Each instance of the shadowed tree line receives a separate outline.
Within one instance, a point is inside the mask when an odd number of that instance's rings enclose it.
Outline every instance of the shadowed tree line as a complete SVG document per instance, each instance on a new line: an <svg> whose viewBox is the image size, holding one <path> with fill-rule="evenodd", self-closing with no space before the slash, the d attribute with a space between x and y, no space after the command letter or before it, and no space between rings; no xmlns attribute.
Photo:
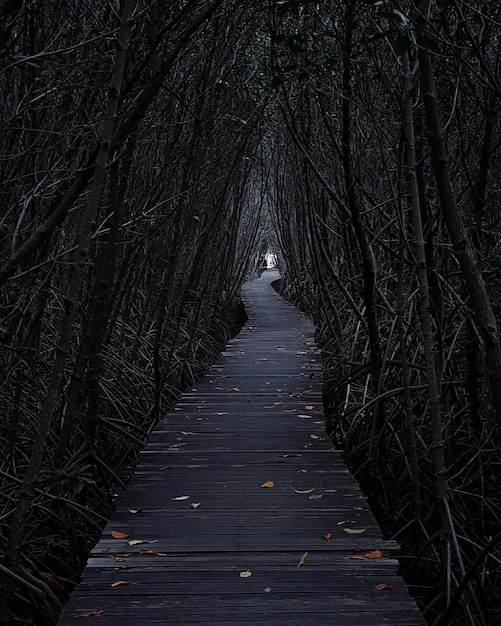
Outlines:
<svg viewBox="0 0 501 626"><path fill-rule="evenodd" d="M324 360L327 430L370 495L384 530L403 544L402 567L429 623L489 625L501 618L500 480L501 350L498 330L501 275L499 202L499 123L501 10L495 3L421 0L322 2L291 0L248 3L240 0L187 1L129 0L107 4L3 0L0 4L1 155L0 160L0 443L0 623L53 624L64 601L153 427L185 388L189 387L243 321L238 289L258 268L262 253L271 246L281 262L281 291L313 316Z"/></svg>
<svg viewBox="0 0 501 626"><path fill-rule="evenodd" d="M300 11L276 11L271 32L273 67L277 92L275 111L278 137L272 145L275 183L268 195L280 243L284 292L314 316L324 359L327 429L364 486L384 528L401 542L405 555L401 562L428 621L434 624L495 624L500 615L499 451L501 350L498 327L501 280L499 197L499 147L500 11L488 2L349 2L343 3L304 3Z"/></svg>
<svg viewBox="0 0 501 626"><path fill-rule="evenodd" d="M2 98L1 217L1 439L2 443L0 539L2 586L1 608L3 624L27 623L31 605L36 623L53 622L93 542L152 427L185 387L190 386L239 326L243 314L238 297L239 287L258 262L262 199L260 176L256 160L262 132L261 115L267 95L249 87L257 68L248 51L254 35L246 26L251 15L243 6L234 11L220 10L224 2L125 2L112 3L27 2L3 5L4 22L0 60Z"/></svg>

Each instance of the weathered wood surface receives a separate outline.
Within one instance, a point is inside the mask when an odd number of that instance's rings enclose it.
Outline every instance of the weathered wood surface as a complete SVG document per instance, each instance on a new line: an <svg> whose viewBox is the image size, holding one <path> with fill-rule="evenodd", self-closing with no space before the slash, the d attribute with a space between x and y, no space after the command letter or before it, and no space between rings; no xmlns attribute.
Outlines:
<svg viewBox="0 0 501 626"><path fill-rule="evenodd" d="M279 275L269 270L243 290L250 321L238 337L229 344L219 362L157 427L141 457L134 477L93 552L82 579L59 620L60 626L95 622L102 626L114 624L141 626L160 624L262 624L295 626L309 624L413 626L424 623L397 570L397 543L384 540L358 485L325 436L321 398L321 365L309 321L274 292L269 283ZM379 549L385 556L366 560L355 558ZM123 532L126 538L112 538L111 531ZM382 583L393 587L387 590L377 590ZM307 552L306 562L299 566L300 558ZM347 529L364 532L349 535ZM241 572L249 572L253 575L241 578ZM119 580L127 584L113 586ZM270 480L274 486L263 487Z"/></svg>

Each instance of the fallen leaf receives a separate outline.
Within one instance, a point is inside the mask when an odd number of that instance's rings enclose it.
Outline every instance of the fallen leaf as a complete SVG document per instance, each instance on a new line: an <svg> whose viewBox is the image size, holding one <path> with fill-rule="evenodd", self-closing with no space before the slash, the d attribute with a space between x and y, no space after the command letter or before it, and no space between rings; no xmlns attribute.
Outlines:
<svg viewBox="0 0 501 626"><path fill-rule="evenodd" d="M139 509L129 509L129 512L132 514L137 514L142 512L142 509L138 508Z"/></svg>
<svg viewBox="0 0 501 626"><path fill-rule="evenodd" d="M312 417L311 415L303 414L298 414L298 417L304 419L311 419Z"/></svg>
<svg viewBox="0 0 501 626"><path fill-rule="evenodd" d="M366 529L359 529L343 528L343 531L348 534L352 535L356 535L365 533L366 531Z"/></svg>
<svg viewBox="0 0 501 626"><path fill-rule="evenodd" d="M379 591L387 590L391 590L395 587L391 584L381 583L383 584L380 584L376 585L375 589Z"/></svg>
<svg viewBox="0 0 501 626"><path fill-rule="evenodd" d="M264 592L268 594L271 593L272 590L271 587L266 587L264 590Z"/></svg>
<svg viewBox="0 0 501 626"><path fill-rule="evenodd" d="M158 551L150 549L142 549L139 551L139 555L157 555L159 554Z"/></svg>
<svg viewBox="0 0 501 626"><path fill-rule="evenodd" d="M243 578L248 578L252 576L252 572L251 572L248 570L244 571L241 571L239 574L240 577Z"/></svg>
<svg viewBox="0 0 501 626"><path fill-rule="evenodd" d="M149 541L140 539L136 539L128 542L128 545L132 546L149 543Z"/></svg>
<svg viewBox="0 0 501 626"><path fill-rule="evenodd" d="M295 493L300 494L309 494L313 493L314 489L315 488L313 488L302 490L295 489L295 488L291 486L291 488Z"/></svg>
<svg viewBox="0 0 501 626"><path fill-rule="evenodd" d="M298 470L298 474L299 473L305 474L308 473L308 470L306 469L302 469Z"/></svg>
<svg viewBox="0 0 501 626"><path fill-rule="evenodd" d="M191 497L188 495L184 495L182 496L174 497L173 500L176 501L184 501L189 499Z"/></svg>
<svg viewBox="0 0 501 626"><path fill-rule="evenodd" d="M113 582L110 586L114 588L117 587L123 586L127 586L133 584L129 581L123 580L120 580Z"/></svg>
<svg viewBox="0 0 501 626"><path fill-rule="evenodd" d="M93 617L97 617L102 615L103 613L103 609L98 609L85 613L84 612L81 616L86 618Z"/></svg>
<svg viewBox="0 0 501 626"><path fill-rule="evenodd" d="M190 504L190 509L197 509L200 505L201 503L200 502L196 503L194 502Z"/></svg>
<svg viewBox="0 0 501 626"><path fill-rule="evenodd" d="M310 411L314 409L313 405L306 405L305 404L304 409Z"/></svg>
<svg viewBox="0 0 501 626"><path fill-rule="evenodd" d="M381 558L385 555L379 550L373 550L361 555L357 555L352 557L353 559L364 560L370 560L374 559Z"/></svg>
<svg viewBox="0 0 501 626"><path fill-rule="evenodd" d="M295 453L287 453L289 454L284 454L283 453L282 458L293 458L297 457L297 454Z"/></svg>
<svg viewBox="0 0 501 626"><path fill-rule="evenodd" d="M267 481L260 486L263 488L273 488L274 486L274 482L270 480L268 481Z"/></svg>
<svg viewBox="0 0 501 626"><path fill-rule="evenodd" d="M308 499L311 500L317 500L321 498L323 494L312 494L314 495L310 495Z"/></svg>
<svg viewBox="0 0 501 626"><path fill-rule="evenodd" d="M379 550L372 550L374 551L370 551L365 554L366 558L370 560L378 558L382 558L384 556L382 552Z"/></svg>
<svg viewBox="0 0 501 626"><path fill-rule="evenodd" d="M332 533L327 533L323 535L324 540L328 542L332 539Z"/></svg>
<svg viewBox="0 0 501 626"><path fill-rule="evenodd" d="M116 562L123 562L124 560L124 559L121 555L113 554L108 554L107 557L108 558Z"/></svg>
<svg viewBox="0 0 501 626"><path fill-rule="evenodd" d="M123 533L123 532L112 530L111 533L110 533L113 538L118 539L123 539L128 537L128 534Z"/></svg>
<svg viewBox="0 0 501 626"><path fill-rule="evenodd" d="M173 469L173 467L169 465L165 466L164 465L161 469L162 471L171 470Z"/></svg>
<svg viewBox="0 0 501 626"><path fill-rule="evenodd" d="M310 434L310 438L314 440L317 440L321 438L318 435L314 434Z"/></svg>
<svg viewBox="0 0 501 626"><path fill-rule="evenodd" d="M300 558L297 567L298 568L306 563L308 556L308 552L304 552Z"/></svg>
<svg viewBox="0 0 501 626"><path fill-rule="evenodd" d="M236 387L235 386L232 390L236 392L239 392L240 390L240 388Z"/></svg>

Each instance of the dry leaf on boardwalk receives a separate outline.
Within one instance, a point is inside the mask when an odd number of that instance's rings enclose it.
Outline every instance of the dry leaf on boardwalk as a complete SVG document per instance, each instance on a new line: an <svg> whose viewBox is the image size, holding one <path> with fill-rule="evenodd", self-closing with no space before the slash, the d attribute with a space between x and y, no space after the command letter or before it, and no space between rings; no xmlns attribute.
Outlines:
<svg viewBox="0 0 501 626"><path fill-rule="evenodd" d="M191 497L188 495L184 495L182 496L174 497L173 500L176 501L184 501L189 499Z"/></svg>
<svg viewBox="0 0 501 626"><path fill-rule="evenodd" d="M114 582L111 584L111 587L115 588L116 587L127 586L133 584L129 581L123 580L119 580Z"/></svg>
<svg viewBox="0 0 501 626"><path fill-rule="evenodd" d="M251 572L248 570L244 571L241 571L239 574L240 577L243 578L248 578L252 576L252 572Z"/></svg>
<svg viewBox="0 0 501 626"><path fill-rule="evenodd" d="M264 590L264 592L268 594L271 593L272 590L271 587L266 587Z"/></svg>
<svg viewBox="0 0 501 626"><path fill-rule="evenodd" d="M181 447L186 445L186 443L174 443L176 444L171 444L168 448L169 451L179 451Z"/></svg>
<svg viewBox="0 0 501 626"><path fill-rule="evenodd" d="M343 531L344 532L348 534L355 535L361 534L365 533L367 529L360 529L344 528Z"/></svg>
<svg viewBox="0 0 501 626"><path fill-rule="evenodd" d="M362 555L357 555L350 558L361 560L370 560L374 559L381 558L385 555L379 550L374 550L372 551L366 552L366 553Z"/></svg>
<svg viewBox="0 0 501 626"><path fill-rule="evenodd" d="M139 551L139 555L159 555L159 552L155 550L149 549L142 549Z"/></svg>
<svg viewBox="0 0 501 626"><path fill-rule="evenodd" d="M291 488L295 493L300 494L310 494L314 492L314 488L307 489L301 490L295 488L291 486Z"/></svg>
<svg viewBox="0 0 501 626"><path fill-rule="evenodd" d="M391 584L381 583L383 584L378 584L375 588L376 590L381 591L387 590L391 590L395 587Z"/></svg>
<svg viewBox="0 0 501 626"><path fill-rule="evenodd" d="M273 488L274 486L274 482L270 480L268 481L267 481L260 486L263 488Z"/></svg>
<svg viewBox="0 0 501 626"><path fill-rule="evenodd" d="M306 562L308 557L308 552L304 552L300 558L300 559L297 566L298 569L301 566L305 565Z"/></svg>
<svg viewBox="0 0 501 626"><path fill-rule="evenodd" d="M328 542L332 539L332 533L327 533L323 535L323 539Z"/></svg>
<svg viewBox="0 0 501 626"><path fill-rule="evenodd" d="M102 615L103 613L103 609L95 609L97 610L90 611L82 614L81 616L86 618L93 617L98 617Z"/></svg>
<svg viewBox="0 0 501 626"><path fill-rule="evenodd" d="M111 533L110 533L113 538L118 539L123 539L128 537L128 534L118 531L112 530Z"/></svg>

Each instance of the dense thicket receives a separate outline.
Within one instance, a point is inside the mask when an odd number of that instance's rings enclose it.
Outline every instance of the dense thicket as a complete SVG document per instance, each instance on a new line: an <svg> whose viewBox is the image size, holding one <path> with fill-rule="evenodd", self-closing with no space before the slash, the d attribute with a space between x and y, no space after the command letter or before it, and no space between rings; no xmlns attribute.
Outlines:
<svg viewBox="0 0 501 626"><path fill-rule="evenodd" d="M270 240L280 260L283 291L313 315L324 357L327 429L368 491L385 529L403 543L403 567L430 623L489 625L501 620L500 482L501 356L499 332L501 273L499 234L501 8L486 0L362 0L336 1L147 0L107 3L3 0L0 4L0 125L0 365L0 575L2 580L0 622L52 624L69 589L152 427L238 326L240 285L255 269Z"/></svg>
<svg viewBox="0 0 501 626"><path fill-rule="evenodd" d="M275 185L269 195L279 236L285 291L315 316L326 369L325 394L329 433L345 450L348 461L372 496L373 504L387 528L405 547L404 569L413 573L411 583L431 624L494 624L500 620L499 427L501 423L499 309L501 281L499 235L499 146L500 8L488 2L350 2L344 3L304 3L300 12L276 11L271 34L277 98L276 125L284 120L274 147Z"/></svg>
<svg viewBox="0 0 501 626"><path fill-rule="evenodd" d="M261 221L261 183L255 162L262 131L260 116L266 97L249 86L257 67L248 52L253 36L246 7L220 11L221 2L171 2L71 3L56 1L4 3L0 68L2 153L0 158L1 306L0 485L1 618L5 624L28 623L31 609L39 622L53 622L65 593L86 559L86 555L151 428L179 394L218 353L241 316L238 294L241 283L257 264Z"/></svg>

